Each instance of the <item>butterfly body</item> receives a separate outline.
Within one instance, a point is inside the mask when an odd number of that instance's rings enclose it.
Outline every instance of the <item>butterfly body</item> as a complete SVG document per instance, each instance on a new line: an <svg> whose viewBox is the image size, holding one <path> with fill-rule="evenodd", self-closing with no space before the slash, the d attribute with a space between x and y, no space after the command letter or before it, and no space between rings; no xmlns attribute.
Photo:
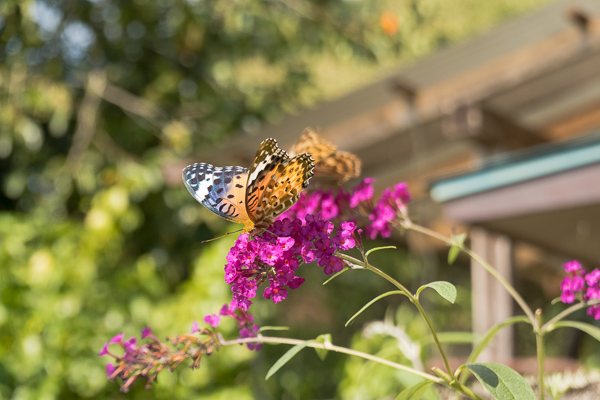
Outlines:
<svg viewBox="0 0 600 400"><path fill-rule="evenodd" d="M305 153L292 157L278 147L275 139L266 139L261 144L257 152L252 165L249 169L238 166L217 167L206 163L197 163L187 166L183 171L183 180L188 190L197 201L216 214L230 221L242 224L244 232L260 233L268 228L276 217L296 202L302 189L306 187L313 174L314 163L310 155Z"/></svg>

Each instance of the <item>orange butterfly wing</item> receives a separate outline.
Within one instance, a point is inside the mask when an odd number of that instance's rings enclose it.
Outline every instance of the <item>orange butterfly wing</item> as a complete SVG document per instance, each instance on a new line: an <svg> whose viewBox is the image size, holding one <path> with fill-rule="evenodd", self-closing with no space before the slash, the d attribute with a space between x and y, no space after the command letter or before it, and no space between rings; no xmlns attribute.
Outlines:
<svg viewBox="0 0 600 400"><path fill-rule="evenodd" d="M249 214L255 223L255 226L258 231L268 228L274 219L296 202L302 190L307 187L310 179L313 175L314 163L310 155L306 153L303 153L277 165L276 169L262 194L254 214Z"/></svg>
<svg viewBox="0 0 600 400"><path fill-rule="evenodd" d="M311 154L315 162L315 173L316 177L324 179L332 180L338 183L342 183L348 180L359 176L361 172L362 163L354 154L339 150L331 143L317 134L314 130L307 128L293 147L290 152L291 154L307 153Z"/></svg>

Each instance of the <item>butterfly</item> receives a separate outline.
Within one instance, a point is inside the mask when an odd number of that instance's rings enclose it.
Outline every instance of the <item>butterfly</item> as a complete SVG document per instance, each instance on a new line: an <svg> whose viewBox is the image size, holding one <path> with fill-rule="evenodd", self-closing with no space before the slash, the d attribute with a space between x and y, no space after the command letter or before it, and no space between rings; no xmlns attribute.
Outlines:
<svg viewBox="0 0 600 400"><path fill-rule="evenodd" d="M319 135L311 128L307 128L303 132L298 141L290 150L290 154L310 153L315 162L315 177L327 180L331 180L338 184L359 176L361 172L361 160L356 156L348 152L339 150L330 142Z"/></svg>
<svg viewBox="0 0 600 400"><path fill-rule="evenodd" d="M287 152L279 147L274 139L269 138L261 142L252 164L249 169L239 166L216 167L206 163L194 163L184 168L182 174L185 186L195 199L211 211L223 218L233 222L243 224L243 231L258 234L266 230L276 217L296 202L302 190L306 187L313 174L314 162L309 153L303 153L290 157Z"/></svg>

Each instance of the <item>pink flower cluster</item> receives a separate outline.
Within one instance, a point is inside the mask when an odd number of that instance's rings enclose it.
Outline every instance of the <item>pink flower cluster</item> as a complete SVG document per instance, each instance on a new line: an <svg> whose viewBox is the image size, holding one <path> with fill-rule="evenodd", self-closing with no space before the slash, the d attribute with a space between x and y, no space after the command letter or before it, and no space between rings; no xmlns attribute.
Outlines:
<svg viewBox="0 0 600 400"><path fill-rule="evenodd" d="M561 301L566 304L574 303L576 300L585 301L600 301L600 269L597 268L587 273L578 261L572 260L564 264L564 271L568 274L563 280L561 284ZM600 304L595 304L588 307L587 313L596 320L600 320Z"/></svg>
<svg viewBox="0 0 600 400"><path fill-rule="evenodd" d="M219 342L215 332L207 329L197 330L191 334L186 334L170 339L171 345L163 343L155 336L149 328L143 328L141 335L141 343L134 337L125 340L124 334L120 333L111 338L100 350L99 356L105 356L112 357L114 361L106 365L106 373L109 379L118 379L122 381L121 390L127 392L133 383L140 378L145 379L148 386L155 382L159 373L165 369L172 370L186 360L191 360L193 369L198 367L203 356L211 354L218 346Z"/></svg>
<svg viewBox="0 0 600 400"><path fill-rule="evenodd" d="M282 216L296 218L303 220L309 215L325 220L344 219L360 220L360 216L367 216L369 222L365 224L366 231L371 240L380 237L386 238L391 236L393 221L397 218L399 213L404 211L411 198L406 183L402 182L384 190L379 199L373 204L374 189L373 184L373 178L366 178L349 191L342 188L335 190L320 190L302 193L298 201Z"/></svg>
<svg viewBox="0 0 600 400"><path fill-rule="evenodd" d="M304 278L297 276L296 272L301 264L316 261L326 274L331 274L343 269L343 261L334 255L339 250L347 250L356 247L355 233L357 224L350 222L343 222L337 230L332 222L319 219L309 214L303 220L286 218L275 221L268 231L252 238L247 234L240 235L228 254L225 269L225 280L230 286L234 296L229 309L247 311L261 284L267 283L262 296L276 303L283 301L288 296L288 289L296 289L304 282Z"/></svg>
<svg viewBox="0 0 600 400"><path fill-rule="evenodd" d="M402 181L392 187L385 189L369 215L370 224L366 227L370 239L374 239L379 235L386 238L391 236L391 232L392 222L397 219L400 212L405 212L406 206L411 198L407 184Z"/></svg>
<svg viewBox="0 0 600 400"><path fill-rule="evenodd" d="M340 219L349 217L354 218L356 213L354 211L360 206L364 204L368 204L373 197L373 178L366 178L349 191L341 188L330 190L316 190L308 192L302 192L297 202L284 213L279 218L297 218L304 222L306 216L311 215L317 219L326 220Z"/></svg>
<svg viewBox="0 0 600 400"><path fill-rule="evenodd" d="M255 324L253 316L247 311L243 310L240 308L234 308L227 304L224 304L220 311L219 315L211 314L205 316L204 321L213 328L217 328L220 323L222 317L230 317L236 320L238 324L239 334L239 338L257 337L259 330L259 326ZM248 343L247 346L250 350L259 350L262 346L257 343ZM194 323L192 330L193 333L200 331L198 324Z"/></svg>

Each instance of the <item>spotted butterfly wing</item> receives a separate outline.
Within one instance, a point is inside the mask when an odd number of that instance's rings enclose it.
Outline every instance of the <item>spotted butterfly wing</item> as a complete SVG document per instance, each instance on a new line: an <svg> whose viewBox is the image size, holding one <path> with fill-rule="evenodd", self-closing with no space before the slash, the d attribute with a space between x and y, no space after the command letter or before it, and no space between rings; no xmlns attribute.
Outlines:
<svg viewBox="0 0 600 400"><path fill-rule="evenodd" d="M338 183L342 183L348 180L359 176L361 171L361 161L354 154L339 150L331 143L316 133L313 129L307 128L293 147L290 152L291 154L307 153L311 154L316 164L315 171L316 177L326 180L332 180Z"/></svg>
<svg viewBox="0 0 600 400"><path fill-rule="evenodd" d="M183 179L186 187L199 202L218 215L230 221L243 224L245 232L261 233L272 223L273 219L292 205L297 199L301 190L308 185L314 166L310 155L304 153L291 159L286 152L278 147L275 139L266 139L260 145L250 169L235 166L219 167L204 163L198 163L187 166L183 171Z"/></svg>
<svg viewBox="0 0 600 400"><path fill-rule="evenodd" d="M195 163L184 168L183 173L183 180L186 187L193 197L207 208L216 214L230 221L243 224L245 228L252 229L253 223L248 216L246 209L245 202L246 187L248 178L248 170L243 167L236 166L216 167L210 164L202 163Z"/></svg>

